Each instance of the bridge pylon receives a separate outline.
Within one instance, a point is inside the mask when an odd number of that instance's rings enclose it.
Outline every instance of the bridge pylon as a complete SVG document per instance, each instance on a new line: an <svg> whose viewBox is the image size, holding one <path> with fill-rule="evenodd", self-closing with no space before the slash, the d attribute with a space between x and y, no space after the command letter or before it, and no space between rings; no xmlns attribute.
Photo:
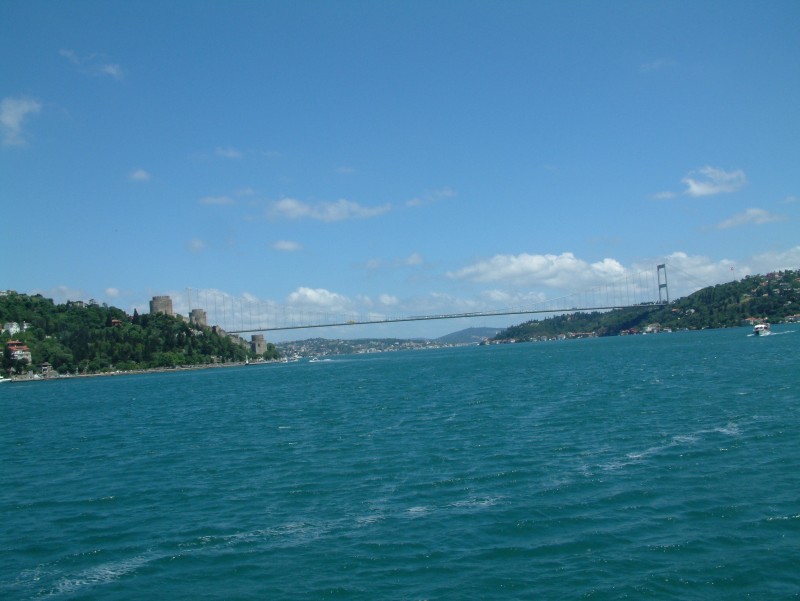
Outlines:
<svg viewBox="0 0 800 601"><path fill-rule="evenodd" d="M662 303L664 302L669 303L669 297L667 277L666 264L658 264L657 267L658 289L659 298L659 302ZM664 296L662 299L662 288L664 291ZM663 284L662 281L662 271L663 273Z"/></svg>

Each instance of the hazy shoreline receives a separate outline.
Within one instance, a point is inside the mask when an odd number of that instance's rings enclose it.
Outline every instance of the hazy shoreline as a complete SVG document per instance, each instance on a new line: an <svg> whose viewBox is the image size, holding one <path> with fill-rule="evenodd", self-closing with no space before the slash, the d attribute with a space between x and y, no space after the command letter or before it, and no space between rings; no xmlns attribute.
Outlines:
<svg viewBox="0 0 800 601"><path fill-rule="evenodd" d="M170 368L166 367L158 368L150 368L138 370L116 371L97 373L75 374L58 374L53 376L36 374L29 376L17 376L3 379L9 382L21 383L30 382L40 382L62 380L68 380L80 378L89 378L160 373L224 368L251 365L264 365L281 363L278 361L259 361L257 362L233 362L218 364L208 364L179 366Z"/></svg>

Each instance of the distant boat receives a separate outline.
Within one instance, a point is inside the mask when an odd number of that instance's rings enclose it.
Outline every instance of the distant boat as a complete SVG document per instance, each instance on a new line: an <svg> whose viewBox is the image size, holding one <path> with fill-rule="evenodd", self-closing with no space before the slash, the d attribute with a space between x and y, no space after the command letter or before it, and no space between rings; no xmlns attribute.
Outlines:
<svg viewBox="0 0 800 601"><path fill-rule="evenodd" d="M770 323L761 323L755 325L753 331L753 336L763 336L771 334Z"/></svg>

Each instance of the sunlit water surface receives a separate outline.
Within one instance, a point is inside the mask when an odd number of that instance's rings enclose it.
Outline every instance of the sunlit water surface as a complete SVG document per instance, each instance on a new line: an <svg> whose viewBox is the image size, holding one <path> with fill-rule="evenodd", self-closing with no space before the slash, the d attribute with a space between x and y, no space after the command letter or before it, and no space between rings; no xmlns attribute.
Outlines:
<svg viewBox="0 0 800 601"><path fill-rule="evenodd" d="M2 385L0 393L0 599L622 599L780 599L800 595L800 334L785 326L770 337L754 338L744 329L339 357L317 362Z"/></svg>

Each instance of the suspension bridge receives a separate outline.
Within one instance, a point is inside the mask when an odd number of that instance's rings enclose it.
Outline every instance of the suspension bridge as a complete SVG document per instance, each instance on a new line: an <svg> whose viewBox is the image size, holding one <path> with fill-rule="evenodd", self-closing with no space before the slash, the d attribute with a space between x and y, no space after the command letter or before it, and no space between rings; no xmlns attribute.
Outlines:
<svg viewBox="0 0 800 601"><path fill-rule="evenodd" d="M356 326L437 320L449 320L469 318L485 318L516 315L557 314L580 312L600 312L634 307L645 308L662 306L670 302L666 264L659 264L655 270L629 274L614 281L578 292L574 292L551 299L536 301L524 306L472 311L421 315L389 315L378 313L341 312L337 313L315 311L309 307L280 305L247 298L235 298L219 293L187 289L188 307L192 308L190 320L203 325L218 324L227 334L235 334Z"/></svg>

